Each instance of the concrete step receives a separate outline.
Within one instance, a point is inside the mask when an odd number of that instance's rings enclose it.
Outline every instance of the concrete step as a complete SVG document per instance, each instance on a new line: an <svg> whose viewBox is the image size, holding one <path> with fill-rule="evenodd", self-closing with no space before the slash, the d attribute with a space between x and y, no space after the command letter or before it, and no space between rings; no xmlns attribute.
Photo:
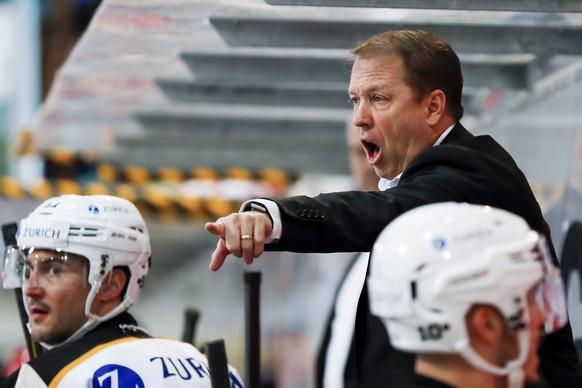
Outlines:
<svg viewBox="0 0 582 388"><path fill-rule="evenodd" d="M351 111L342 109L325 109L238 105L171 104L167 106L143 107L134 113L144 132L135 136L118 137L116 152L101 157L119 164L130 153L132 162L152 167L166 160L171 160L171 166L185 168L200 165L218 168L236 165L254 169L268 166L297 171L304 169L333 173L347 173L347 151L345 147L345 126L351 116Z"/></svg>
<svg viewBox="0 0 582 388"><path fill-rule="evenodd" d="M282 49L232 48L228 50L185 52L181 53L181 57L192 71L197 81L204 83L223 83L248 84L254 82L266 83L271 82L317 82L348 83L352 60L348 50L326 50Z"/></svg>
<svg viewBox="0 0 582 388"><path fill-rule="evenodd" d="M349 174L346 144L339 146L334 144L324 148L307 147L311 139L304 139L306 147L302 148L291 148L274 150L265 145L254 148L246 148L240 147L232 148L213 146L201 144L195 147L185 143L180 146L174 145L168 146L158 145L147 142L132 144L120 145L116 150L101 154L99 160L121 166L127 165L129 160L133 163L149 169L155 169L164 164L185 170L198 166L208 166L219 170L235 166L239 166L254 170L270 167L280 168L290 174L300 173L306 171L330 174ZM341 139L343 135L338 133L337 137Z"/></svg>
<svg viewBox="0 0 582 388"><path fill-rule="evenodd" d="M268 133L261 131L247 131L242 135L236 131L230 131L226 133L209 132L202 129L198 130L191 130L186 133L179 131L171 131L160 128L158 132L149 131L141 135L126 136L118 137L116 144L128 148L142 144L151 144L157 147L180 147L203 148L215 147L223 149L228 148L242 148L246 150L265 148L272 150L312 149L333 148L342 146L345 140L342 142L343 131L339 127L332 129L321 129L314 133L309 130L294 130L294 137L284 131L274 129Z"/></svg>
<svg viewBox="0 0 582 388"><path fill-rule="evenodd" d="M274 5L317 6L346 7L364 7L387 8L428 9L463 10L504 11L533 12L582 12L582 3L578 0L554 0L534 1L512 0L465 0L461 1L441 0L360 0L356 1L352 0L265 0L266 3Z"/></svg>
<svg viewBox="0 0 582 388"><path fill-rule="evenodd" d="M182 135L187 135L202 132L209 136L220 138L231 133L244 134L249 137L253 133L267 135L269 131L303 131L307 132L314 131L336 130L338 128L345 128L345 124L351 116L351 112L341 109L325 109L236 105L175 104L165 106L159 104L152 107L142 107L134 112L134 116L146 131L156 132L161 131L166 134L176 131Z"/></svg>
<svg viewBox="0 0 582 388"><path fill-rule="evenodd" d="M421 29L430 31L450 42L458 53L514 53L544 55L560 54L577 55L582 54L582 25L559 22L555 20L539 20L534 17L523 17L518 20L507 18L489 19L480 15L470 18L460 18L451 16L441 19L408 18L404 19L367 18L358 18L346 13L339 16L320 18L306 16L304 12L288 12L284 16L280 14L266 15L258 15L252 12L234 15L230 12L215 12L210 17L210 21L226 42L231 46L268 47L288 47L349 49L359 42L371 36L387 30L405 29ZM563 17L556 15L553 19Z"/></svg>
<svg viewBox="0 0 582 388"><path fill-rule="evenodd" d="M208 103L259 105L290 106L300 106L345 109L351 110L352 106L348 101L347 88L348 82L311 82L307 83L291 82L278 82L259 84L236 85L232 83L205 83L184 79L157 79L156 83L166 96L173 101L184 103Z"/></svg>
<svg viewBox="0 0 582 388"><path fill-rule="evenodd" d="M343 84L348 85L351 70L352 60L344 50L315 50L310 53L302 49L234 48L229 51L206 51L182 53L181 55L185 62L191 69L197 81L206 84L214 83L236 85L258 82L262 84L281 83L286 84L295 82L310 83L308 82ZM534 79L536 56L529 54L500 54L496 55L478 54L460 54L460 58L464 75L465 85L469 87L481 87L519 89L529 89Z"/></svg>

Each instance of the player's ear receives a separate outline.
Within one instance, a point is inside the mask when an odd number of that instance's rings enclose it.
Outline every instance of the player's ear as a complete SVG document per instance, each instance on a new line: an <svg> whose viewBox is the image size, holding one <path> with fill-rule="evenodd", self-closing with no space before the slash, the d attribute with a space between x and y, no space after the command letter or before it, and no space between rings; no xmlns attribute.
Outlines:
<svg viewBox="0 0 582 388"><path fill-rule="evenodd" d="M127 280L127 276L125 272L120 268L114 268L109 275L105 278L99 291L95 298L103 302L109 302L113 300L119 300L122 293L125 287Z"/></svg>
<svg viewBox="0 0 582 388"><path fill-rule="evenodd" d="M473 344L473 340L487 345L496 343L503 334L504 329L504 323L503 319L497 310L491 306L485 305L474 305L470 310L466 318L467 328Z"/></svg>

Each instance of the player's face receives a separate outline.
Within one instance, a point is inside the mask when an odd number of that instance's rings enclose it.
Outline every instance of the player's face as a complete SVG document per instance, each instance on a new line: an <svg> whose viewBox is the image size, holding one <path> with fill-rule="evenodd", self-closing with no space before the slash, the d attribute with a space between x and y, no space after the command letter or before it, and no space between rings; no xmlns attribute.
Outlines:
<svg viewBox="0 0 582 388"><path fill-rule="evenodd" d="M540 343L541 336L543 335L544 324L546 320L546 313L541 309L539 304L536 300L536 289L534 288L528 292L528 309L530 320L529 324L530 344L527 358L523 368L526 380L532 382L539 382L540 378L538 372L539 361L538 350Z"/></svg>
<svg viewBox="0 0 582 388"><path fill-rule="evenodd" d="M529 347L525 361L522 367L525 380L531 383L536 383L540 382L540 377L538 373L539 359L538 352L538 348L540 344L540 340L544 330L544 324L546 320L546 315L536 300L537 287L533 287L527 294L527 300L529 319L528 331L529 337ZM503 356L503 365L509 360L517 358L520 350L516 333L514 330L507 328L505 335L500 344Z"/></svg>
<svg viewBox="0 0 582 388"><path fill-rule="evenodd" d="M29 313L29 321L31 328L31 336L34 341L50 344L57 344L64 341L79 329L87 319L84 312L86 299L90 288L87 279L88 262L84 257L41 249L30 252L27 256L24 274L25 278L23 290Z"/></svg>

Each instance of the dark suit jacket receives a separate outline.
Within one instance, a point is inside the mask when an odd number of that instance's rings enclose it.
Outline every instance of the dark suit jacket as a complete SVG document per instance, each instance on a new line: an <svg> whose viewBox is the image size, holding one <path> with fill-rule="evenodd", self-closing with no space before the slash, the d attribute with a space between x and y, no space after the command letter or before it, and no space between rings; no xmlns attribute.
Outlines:
<svg viewBox="0 0 582 388"><path fill-rule="evenodd" d="M556 250L561 254L564 244L564 240L566 236L566 232L572 222L578 221L582 221L582 193L579 188L574 188L570 182L566 187L565 191L561 199L555 204L545 213L545 217L550 227L553 238L553 240Z"/></svg>
<svg viewBox="0 0 582 388"><path fill-rule="evenodd" d="M281 211L283 233L280 240L267 246L267 250L305 252L370 251L377 236L388 223L408 210L425 204L448 201L488 205L510 211L523 217L532 228L550 237L549 230L536 200L524 175L510 155L489 136L474 136L458 123L440 145L428 148L415 157L403 172L398 186L383 192L345 192L321 194L315 197L299 196L275 200ZM365 286L359 302L353 347L346 373L346 387L399 387L406 377L413 375L411 355L405 356L391 348L383 325L369 313ZM572 338L571 327L567 326L559 331L548 336L540 348L541 370L551 387L582 386L582 370Z"/></svg>

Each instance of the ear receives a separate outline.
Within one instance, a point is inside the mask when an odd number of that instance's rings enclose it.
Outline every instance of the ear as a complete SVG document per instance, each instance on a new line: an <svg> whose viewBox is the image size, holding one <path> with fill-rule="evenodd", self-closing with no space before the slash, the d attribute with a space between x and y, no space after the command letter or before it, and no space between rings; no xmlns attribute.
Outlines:
<svg viewBox="0 0 582 388"><path fill-rule="evenodd" d="M504 323L503 319L494 307L483 305L473 307L467 316L467 326L471 341L472 344L481 344L487 346L497 343L503 337L504 329Z"/></svg>
<svg viewBox="0 0 582 388"><path fill-rule="evenodd" d="M443 115L446 111L446 98L444 93L441 89L437 89L429 93L425 98L427 123L431 126L435 126L440 120Z"/></svg>
<svg viewBox="0 0 582 388"><path fill-rule="evenodd" d="M114 268L110 274L105 278L97 295L95 299L103 303L106 303L114 301L118 302L120 300L120 296L124 289L125 285L127 281L127 277L125 273L122 269L118 268Z"/></svg>

